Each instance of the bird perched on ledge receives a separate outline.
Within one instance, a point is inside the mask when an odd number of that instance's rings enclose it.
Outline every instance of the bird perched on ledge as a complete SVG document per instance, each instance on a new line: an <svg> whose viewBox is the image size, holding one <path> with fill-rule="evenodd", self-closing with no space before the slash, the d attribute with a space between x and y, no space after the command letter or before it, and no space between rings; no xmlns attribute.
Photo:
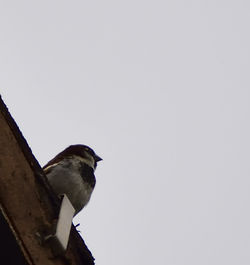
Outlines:
<svg viewBox="0 0 250 265"><path fill-rule="evenodd" d="M83 145L77 144L79 145L72 145L68 147L63 151L56 156L46 164L43 169L53 190L58 196L62 194L66 194L76 211L75 214L76 214L88 203L96 183L94 172L97 166L97 162L102 160L89 146Z"/></svg>

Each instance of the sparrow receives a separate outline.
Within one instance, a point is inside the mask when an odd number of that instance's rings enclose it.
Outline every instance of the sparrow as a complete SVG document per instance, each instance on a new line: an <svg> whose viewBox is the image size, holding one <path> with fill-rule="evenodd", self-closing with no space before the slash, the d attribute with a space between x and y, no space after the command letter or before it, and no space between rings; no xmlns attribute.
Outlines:
<svg viewBox="0 0 250 265"><path fill-rule="evenodd" d="M94 173L97 166L97 162L102 160L91 148L85 145L78 144L76 145L71 145L57 155L44 166L43 169L47 177L48 181L56 195L59 196L63 194L66 194L75 209L75 215L81 211L83 207L85 207L89 201L94 188L96 183L96 179Z"/></svg>

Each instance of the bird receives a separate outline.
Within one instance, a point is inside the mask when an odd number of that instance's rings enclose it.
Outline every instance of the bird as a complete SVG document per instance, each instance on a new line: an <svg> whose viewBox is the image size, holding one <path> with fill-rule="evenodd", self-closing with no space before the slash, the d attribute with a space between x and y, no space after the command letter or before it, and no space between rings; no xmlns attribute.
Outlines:
<svg viewBox="0 0 250 265"><path fill-rule="evenodd" d="M74 144L76 145L71 145L58 154L43 167L43 170L54 193L59 197L63 194L66 194L75 209L75 215L81 211L85 207L89 201L93 191L96 183L96 179L94 173L97 166L97 162L102 160L89 146L81 144Z"/></svg>

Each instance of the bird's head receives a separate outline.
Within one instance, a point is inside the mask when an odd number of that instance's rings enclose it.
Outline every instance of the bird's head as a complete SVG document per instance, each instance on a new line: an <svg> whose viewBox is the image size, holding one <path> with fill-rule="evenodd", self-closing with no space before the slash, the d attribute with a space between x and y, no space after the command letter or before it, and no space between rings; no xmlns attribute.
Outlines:
<svg viewBox="0 0 250 265"><path fill-rule="evenodd" d="M48 164L43 167L45 168L53 164L58 162L63 159L68 157L72 157L76 156L81 158L87 162L87 164L91 165L92 168L93 166L95 170L96 167L98 162L102 160L102 158L97 155L91 148L85 145L79 144L75 144L77 145L71 145L58 154L55 158L48 162Z"/></svg>
<svg viewBox="0 0 250 265"><path fill-rule="evenodd" d="M85 145L78 144L76 145L72 145L68 147L63 151L62 152L64 156L69 156L73 155L78 156L84 158L82 159L93 160L94 162L94 167L96 168L98 162L102 160L102 158L97 155L91 148Z"/></svg>

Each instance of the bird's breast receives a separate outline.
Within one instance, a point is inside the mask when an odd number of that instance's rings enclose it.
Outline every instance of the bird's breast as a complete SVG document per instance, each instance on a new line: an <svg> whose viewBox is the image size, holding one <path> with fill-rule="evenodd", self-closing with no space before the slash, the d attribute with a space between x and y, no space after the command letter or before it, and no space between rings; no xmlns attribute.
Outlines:
<svg viewBox="0 0 250 265"><path fill-rule="evenodd" d="M95 185L95 178L93 169L81 161L73 159L66 159L61 161L54 166L52 165L46 174L49 182L52 187L54 191L57 195L66 194L69 198L71 202L76 210L76 213L80 211L88 202L91 196L93 189Z"/></svg>

